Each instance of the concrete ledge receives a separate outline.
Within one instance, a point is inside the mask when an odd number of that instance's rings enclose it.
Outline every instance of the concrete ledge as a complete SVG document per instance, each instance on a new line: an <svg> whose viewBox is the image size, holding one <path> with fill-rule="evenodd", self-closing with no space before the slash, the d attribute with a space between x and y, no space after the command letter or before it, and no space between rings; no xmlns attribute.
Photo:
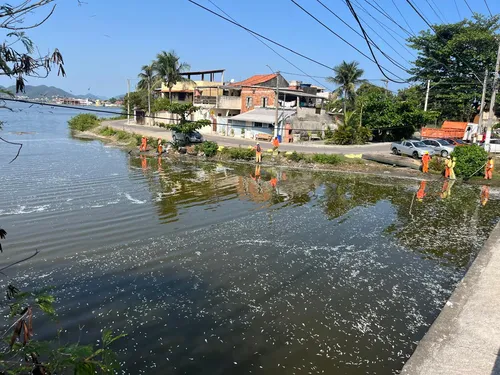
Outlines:
<svg viewBox="0 0 500 375"><path fill-rule="evenodd" d="M459 284L440 314L418 346L413 355L405 365L401 374L410 375L500 375L500 359L499 355L500 343L500 222L492 232L488 240L465 276Z"/></svg>

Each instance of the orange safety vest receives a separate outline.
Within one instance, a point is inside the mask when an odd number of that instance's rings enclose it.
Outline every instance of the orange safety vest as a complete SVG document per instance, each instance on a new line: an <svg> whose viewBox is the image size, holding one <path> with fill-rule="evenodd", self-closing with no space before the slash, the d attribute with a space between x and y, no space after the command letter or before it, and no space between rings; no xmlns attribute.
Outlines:
<svg viewBox="0 0 500 375"><path fill-rule="evenodd" d="M494 168L494 162L492 158L490 161L489 159L486 165L486 170L493 170Z"/></svg>

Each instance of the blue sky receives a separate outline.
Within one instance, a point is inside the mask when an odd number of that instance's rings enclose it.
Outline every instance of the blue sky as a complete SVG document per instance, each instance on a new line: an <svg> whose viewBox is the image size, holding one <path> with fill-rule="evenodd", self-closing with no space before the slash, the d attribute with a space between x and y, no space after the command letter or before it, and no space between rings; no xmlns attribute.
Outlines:
<svg viewBox="0 0 500 375"><path fill-rule="evenodd" d="M108 96L126 93L126 78L135 79L142 65L149 63L159 51L174 49L184 62L188 62L193 70L226 69L225 79L241 80L255 74L265 74L270 72L268 65L275 70L302 74L246 32L208 13L185 0L145 0L141 1L91 0L80 6L77 0L58 1L55 13L43 26L27 32L42 52L57 47L63 53L67 74L66 79L53 74L46 80L29 79L28 84L42 84L53 85L78 94L91 93ZM357 60L365 71L365 77L369 79L383 78L375 65L329 32L288 0L211 0L244 25L327 65L333 66L344 60ZM363 0L357 0L372 16L357 8L354 0L355 8L362 19L384 38L385 43L371 29L366 30L386 53L408 66L413 57L398 42L403 43L404 32L372 8ZM455 22L471 15L464 0L413 0L430 21L441 22L428 4L437 4L445 22ZM314 0L295 0L322 21L365 53L370 53L364 41ZM427 27L404 0L367 0L378 4L407 30L407 25L394 5L395 2L415 33ZM281 54L308 74L321 77L330 75L332 71L273 46ZM344 3L339 0L321 0L348 23L357 29L355 22ZM488 12L484 1L467 0L473 10L484 14ZM382 64L404 78L405 73L381 58ZM495 0L487 0L492 13L500 12L500 4ZM219 12L208 0L195 0L201 4ZM394 31L385 31L371 16L376 18ZM312 81L308 78L286 74L286 78ZM13 84L8 79L0 78L0 85ZM390 88L396 90L400 85L390 82ZM320 82L330 88L334 87L318 77ZM39 11L33 18L40 18L45 12Z"/></svg>

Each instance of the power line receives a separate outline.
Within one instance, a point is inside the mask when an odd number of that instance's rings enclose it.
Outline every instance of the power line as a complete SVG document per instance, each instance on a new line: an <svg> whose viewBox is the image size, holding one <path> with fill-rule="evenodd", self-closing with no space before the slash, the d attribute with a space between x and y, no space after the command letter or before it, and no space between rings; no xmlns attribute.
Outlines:
<svg viewBox="0 0 500 375"><path fill-rule="evenodd" d="M364 38L364 36L346 22L332 10L327 6L320 0L316 0L320 4L333 15L355 33L362 38ZM370 37L370 43L378 50L391 62L402 70L407 71L407 68L397 61L393 59L382 51L379 46L375 44L373 40ZM397 50L393 48L391 44L387 43L387 41L378 34L377 34L382 40L384 42L397 54L404 60L408 63L412 64L404 58Z"/></svg>
<svg viewBox="0 0 500 375"><path fill-rule="evenodd" d="M429 27L435 34L437 38L438 38L446 44L446 41L439 35L434 27L433 27L416 7L417 6L413 4L411 0L405 0L419 16ZM461 61L466 67L470 69L474 77L482 84L482 82L479 78L475 71L471 68L469 64L468 64L457 55L455 57L456 59Z"/></svg>
<svg viewBox="0 0 500 375"><path fill-rule="evenodd" d="M384 71L382 70L385 70L396 77L402 80L404 79L400 77L388 69L380 66L376 59L373 59L346 40L330 28L309 12L294 0L289 0L293 3L317 22L327 29L328 30L333 34L350 46L358 52L369 60L375 63L379 68L384 76L386 76ZM369 42L368 43L370 49L371 51L371 46Z"/></svg>
<svg viewBox="0 0 500 375"><path fill-rule="evenodd" d="M434 0L430 0L431 2L437 10L442 17L443 21L444 19L443 24L445 20L447 23L447 19Z"/></svg>
<svg viewBox="0 0 500 375"><path fill-rule="evenodd" d="M374 5L368 0L364 0L364 1L378 12L388 19L397 26L404 32L408 34L408 36L412 36L412 35L409 31L404 28L388 14L387 13L386 11L381 8L380 7L378 3L375 2L375 4L377 4L377 7Z"/></svg>
<svg viewBox="0 0 500 375"><path fill-rule="evenodd" d="M458 5L456 0L454 0L454 3L460 20L462 18L460 13Z"/></svg>
<svg viewBox="0 0 500 375"><path fill-rule="evenodd" d="M286 72L280 71L282 74L296 76L309 76L307 75L300 74L298 73L290 72ZM364 81L386 81L386 79L371 79L363 78ZM324 79L329 78L325 76L311 76L317 78Z"/></svg>
<svg viewBox="0 0 500 375"><path fill-rule="evenodd" d="M393 4L397 10L398 12L401 16L403 20L408 27L412 33L414 36L415 34L415 33L409 24L406 19L403 15L400 9L397 5L395 1L396 0L391 0Z"/></svg>
<svg viewBox="0 0 500 375"><path fill-rule="evenodd" d="M444 21L434 8L431 4L429 0L426 0L427 3L433 12L439 20L443 23L444 23Z"/></svg>
<svg viewBox="0 0 500 375"><path fill-rule="evenodd" d="M468 8L471 13L474 14L474 12L470 6L467 0L464 0L464 1Z"/></svg>
<svg viewBox="0 0 500 375"><path fill-rule="evenodd" d="M255 35L269 42L289 51L296 55L315 63L328 69L333 71L333 68L327 65L309 57L290 48L265 36L254 31L228 18L223 16L200 4L192 0L188 0L189 2L222 19L234 25Z"/></svg>
<svg viewBox="0 0 500 375"><path fill-rule="evenodd" d="M317 83L323 86L327 89L331 91L332 91L332 89L323 84L316 80L311 76L309 75L303 70L283 56L269 45L251 32L248 33L252 36L272 51L295 68L303 73ZM208 1L233 21L238 22L221 8L211 0L208 0Z"/></svg>
<svg viewBox="0 0 500 375"><path fill-rule="evenodd" d="M491 11L487 2L487 0L484 0L484 2L488 10L488 13L489 11L491 17L493 17L493 15Z"/></svg>

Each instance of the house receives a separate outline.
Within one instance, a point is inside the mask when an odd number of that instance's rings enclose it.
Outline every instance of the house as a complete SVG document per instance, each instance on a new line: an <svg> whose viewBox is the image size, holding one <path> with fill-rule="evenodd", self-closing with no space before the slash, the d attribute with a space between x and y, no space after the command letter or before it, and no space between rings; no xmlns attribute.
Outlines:
<svg viewBox="0 0 500 375"><path fill-rule="evenodd" d="M228 125L233 131L235 136L241 136L243 132L245 138L255 138L260 134L266 134L273 136L276 134L275 129L276 109L268 108L257 108L252 110L232 117L228 119ZM296 110L292 109L278 109L278 123L287 122L296 115Z"/></svg>

